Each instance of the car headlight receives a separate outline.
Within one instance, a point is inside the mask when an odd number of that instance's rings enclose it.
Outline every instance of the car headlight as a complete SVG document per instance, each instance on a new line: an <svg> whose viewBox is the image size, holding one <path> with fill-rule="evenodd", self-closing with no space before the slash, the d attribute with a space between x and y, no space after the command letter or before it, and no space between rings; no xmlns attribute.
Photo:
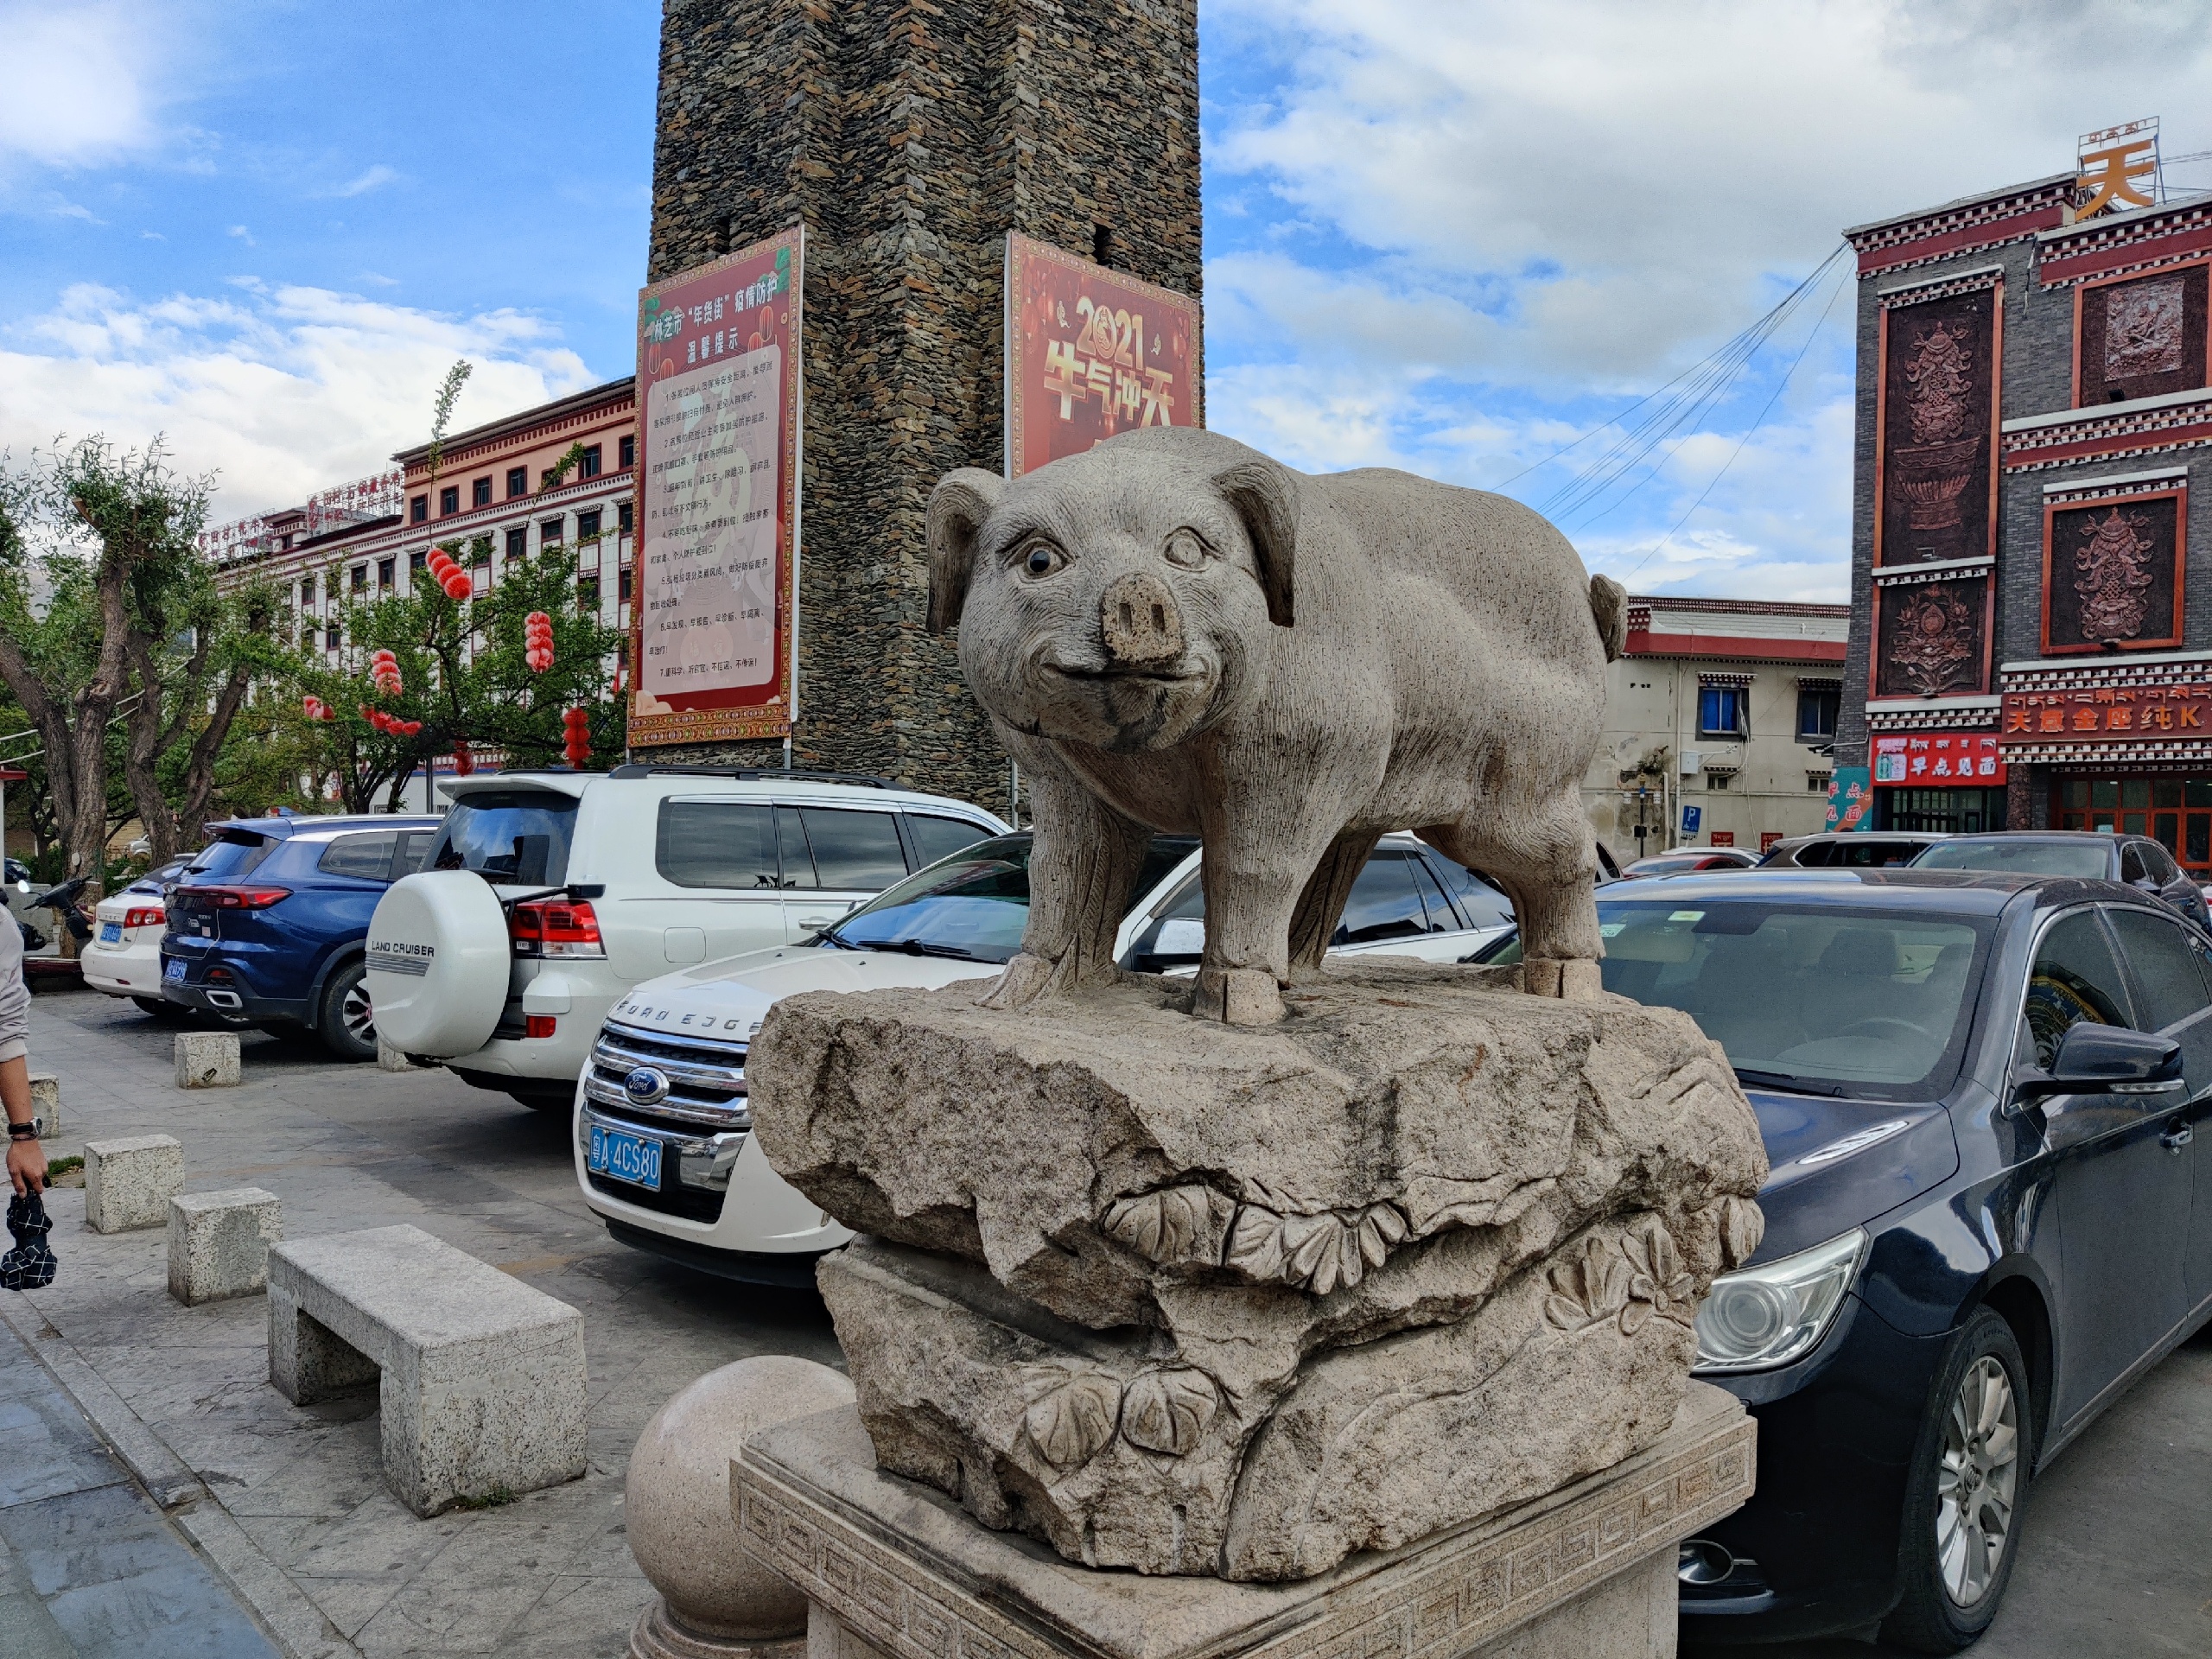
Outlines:
<svg viewBox="0 0 2212 1659"><path fill-rule="evenodd" d="M1853 1278L1868 1239L1863 1229L1857 1229L1787 1258L1717 1277L1694 1317L1697 1357L1693 1369L1697 1373L1734 1372L1767 1369L1784 1364L1813 1350L1834 1320Z"/></svg>

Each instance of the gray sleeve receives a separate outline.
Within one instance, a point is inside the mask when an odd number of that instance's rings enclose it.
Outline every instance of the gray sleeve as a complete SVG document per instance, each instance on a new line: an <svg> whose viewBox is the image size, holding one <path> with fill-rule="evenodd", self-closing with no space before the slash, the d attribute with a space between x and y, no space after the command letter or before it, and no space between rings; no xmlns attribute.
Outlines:
<svg viewBox="0 0 2212 1659"><path fill-rule="evenodd" d="M12 915L0 908L0 1061L23 1057L28 1053L28 1020L29 995L24 978L22 943L20 929Z"/></svg>

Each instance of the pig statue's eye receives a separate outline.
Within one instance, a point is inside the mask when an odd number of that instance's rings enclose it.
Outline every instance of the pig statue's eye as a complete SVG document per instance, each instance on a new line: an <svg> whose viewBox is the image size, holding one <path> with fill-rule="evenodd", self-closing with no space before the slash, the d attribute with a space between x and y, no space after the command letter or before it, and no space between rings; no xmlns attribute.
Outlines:
<svg viewBox="0 0 2212 1659"><path fill-rule="evenodd" d="M1048 576L1065 566L1068 560L1064 551L1049 542L1040 540L1030 543L1019 557L1018 563L1024 573L1034 579Z"/></svg>
<svg viewBox="0 0 2212 1659"><path fill-rule="evenodd" d="M1164 550L1165 556L1169 563L1185 569L1198 569L1204 564L1207 551L1205 543L1192 531L1183 530L1176 532L1169 537Z"/></svg>

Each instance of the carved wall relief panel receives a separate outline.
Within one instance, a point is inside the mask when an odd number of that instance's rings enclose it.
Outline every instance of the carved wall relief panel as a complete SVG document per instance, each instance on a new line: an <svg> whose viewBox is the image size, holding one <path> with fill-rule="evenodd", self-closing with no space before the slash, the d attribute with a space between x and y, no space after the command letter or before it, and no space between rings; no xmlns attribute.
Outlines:
<svg viewBox="0 0 2212 1659"><path fill-rule="evenodd" d="M1993 437L2000 344L1999 288L1993 286L1892 308L1884 313L1881 421L1876 558L1883 565L1963 558L1991 551L1994 499Z"/></svg>
<svg viewBox="0 0 2212 1659"><path fill-rule="evenodd" d="M2212 384L2207 359L2208 265L2202 264L2107 283L2084 285L2079 293L2075 403L2079 407L2190 390Z"/></svg>
<svg viewBox="0 0 2212 1659"><path fill-rule="evenodd" d="M1984 575L1956 581L1923 582L1876 589L1876 645L1873 696L1925 697L1980 693L1986 688L1988 576Z"/></svg>
<svg viewBox="0 0 2212 1659"><path fill-rule="evenodd" d="M2171 491L2050 506L2046 512L2043 643L2046 653L2179 645L2185 513L2180 491Z"/></svg>

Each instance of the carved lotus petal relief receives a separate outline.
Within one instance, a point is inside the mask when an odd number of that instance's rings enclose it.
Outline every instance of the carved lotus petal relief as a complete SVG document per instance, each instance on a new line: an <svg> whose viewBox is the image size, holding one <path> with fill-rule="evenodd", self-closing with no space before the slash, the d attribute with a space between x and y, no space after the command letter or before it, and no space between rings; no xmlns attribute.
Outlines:
<svg viewBox="0 0 2212 1659"><path fill-rule="evenodd" d="M1384 1201L1355 1211L1284 1215L1255 1203L1241 1207L1228 1243L1226 1263L1259 1281L1276 1281L1302 1287L1318 1296L1359 1284L1370 1268L1381 1266L1391 1248L1406 1239L1409 1229L1403 1215L1395 1205Z"/></svg>
<svg viewBox="0 0 2212 1659"><path fill-rule="evenodd" d="M1068 1470L1087 1462L1109 1443L1115 1433L1122 1402L1122 1390L1115 1378L1094 1372L1074 1376L1051 1370L1046 1376L1066 1380L1052 1382L1028 1406L1023 1421L1027 1437L1041 1458L1054 1469Z"/></svg>
<svg viewBox="0 0 2212 1659"><path fill-rule="evenodd" d="M1220 1402L1217 1386L1205 1373L1189 1369L1148 1372L1129 1384L1122 1416L1122 1432L1125 1440L1142 1449L1169 1455L1185 1456L1196 1450Z"/></svg>
<svg viewBox="0 0 2212 1659"><path fill-rule="evenodd" d="M1731 1269L1742 1266L1756 1251L1764 1236L1764 1214L1756 1202L1732 1194L1722 1199L1719 1237L1725 1268Z"/></svg>
<svg viewBox="0 0 2212 1659"><path fill-rule="evenodd" d="M1211 1228L1211 1190L1202 1185L1186 1185L1119 1199L1108 1209L1101 1224L1107 1235L1159 1264L1204 1258Z"/></svg>
<svg viewBox="0 0 2212 1659"><path fill-rule="evenodd" d="M1594 1236L1586 1238L1580 1249L1551 1267L1548 1276L1551 1288L1544 1301L1547 1321L1564 1332L1581 1329L1620 1312L1627 1303L1630 1268L1620 1252L1609 1243Z"/></svg>
<svg viewBox="0 0 2212 1659"><path fill-rule="evenodd" d="M1627 1235L1621 1244L1632 1269L1629 1287L1630 1303L1622 1311L1621 1327L1624 1334L1634 1334L1653 1312L1687 1326L1694 1318L1694 1280L1682 1268L1675 1240L1655 1218Z"/></svg>

